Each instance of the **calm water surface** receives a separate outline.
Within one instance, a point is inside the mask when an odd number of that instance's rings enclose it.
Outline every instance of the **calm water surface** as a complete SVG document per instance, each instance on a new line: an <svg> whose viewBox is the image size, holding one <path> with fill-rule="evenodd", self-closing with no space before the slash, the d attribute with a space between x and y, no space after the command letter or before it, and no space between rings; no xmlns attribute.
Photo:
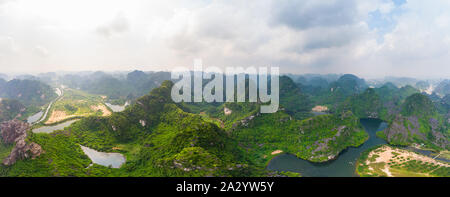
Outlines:
<svg viewBox="0 0 450 197"><path fill-rule="evenodd" d="M31 124L36 122L43 116L44 112L40 111L42 112L39 112L27 118L27 122Z"/></svg>
<svg viewBox="0 0 450 197"><path fill-rule="evenodd" d="M387 124L377 119L361 119L361 122L364 128L369 135L369 140L359 147L355 148L351 147L343 151L336 160L323 163L313 163L296 157L296 156L289 154L283 154L272 159L267 167L269 170L298 172L305 177L349 177L356 176L355 171L355 164L361 153L370 148L377 145L386 144L385 140L376 137L376 132L383 130L387 127Z"/></svg>
<svg viewBox="0 0 450 197"><path fill-rule="evenodd" d="M53 131L60 130L64 129L64 128L69 126L73 123L79 120L73 120L52 126L46 126L31 130L35 133L52 133Z"/></svg>
<svg viewBox="0 0 450 197"><path fill-rule="evenodd" d="M125 108L130 104L127 102L126 101L125 105L122 106L118 105L114 105L109 103L105 103L105 105L106 105L114 112L120 112L125 110Z"/></svg>
<svg viewBox="0 0 450 197"><path fill-rule="evenodd" d="M108 167L110 166L113 168L120 168L122 164L126 162L125 158L122 154L118 153L106 153L97 151L80 145L80 146L85 154L91 159L93 163Z"/></svg>

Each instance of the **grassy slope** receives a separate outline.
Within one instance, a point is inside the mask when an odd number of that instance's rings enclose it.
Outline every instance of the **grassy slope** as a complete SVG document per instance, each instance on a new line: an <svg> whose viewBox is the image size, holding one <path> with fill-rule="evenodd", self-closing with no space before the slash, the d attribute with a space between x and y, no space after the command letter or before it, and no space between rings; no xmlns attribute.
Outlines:
<svg viewBox="0 0 450 197"><path fill-rule="evenodd" d="M85 118L62 131L51 134L31 134L30 140L42 145L46 153L34 160L29 159L21 161L10 167L1 166L1 176L244 176L261 176L264 170L255 168L247 161L242 152L226 133L215 124L204 121L201 116L184 112L169 100L171 82L163 83L161 88L154 89L151 94L138 99L135 105L120 113L115 113L110 117L91 117ZM125 154L127 161L119 170L96 165L88 168L90 161L77 144L81 144L100 151L111 152L119 152ZM138 120L144 120L147 124L143 127Z"/></svg>

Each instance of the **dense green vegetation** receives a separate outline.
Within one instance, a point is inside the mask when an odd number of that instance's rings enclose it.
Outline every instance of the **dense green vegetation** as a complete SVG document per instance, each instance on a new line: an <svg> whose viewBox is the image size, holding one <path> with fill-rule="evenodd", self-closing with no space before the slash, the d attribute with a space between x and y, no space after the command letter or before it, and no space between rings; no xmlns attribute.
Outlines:
<svg viewBox="0 0 450 197"><path fill-rule="evenodd" d="M53 88L48 85L36 80L23 80L15 79L4 83L0 83L0 98L6 98L18 100L26 106L42 106L48 104L52 100L56 98L57 96Z"/></svg>
<svg viewBox="0 0 450 197"><path fill-rule="evenodd" d="M285 76L281 76L279 80L280 80L280 103L281 107L285 108L286 112L295 118L301 120L310 117L310 113L313 106L308 95L304 94L298 86L294 82L291 78Z"/></svg>
<svg viewBox="0 0 450 197"><path fill-rule="evenodd" d="M282 112L271 114L265 114L255 117L254 120L236 130L233 135L238 141L240 145L244 148L252 155L254 160L261 164L265 164L273 151L278 150L282 150L296 155L300 158L316 162L323 162L334 158L344 149L351 146L356 147L360 145L368 139L368 134L360 127L359 120L350 112L344 113L340 115L322 115L300 121L293 119L287 114Z"/></svg>
<svg viewBox="0 0 450 197"><path fill-rule="evenodd" d="M402 107L401 115L406 116L411 116L424 117L433 116L436 112L436 110L431 100L426 96L422 94L413 94L406 99Z"/></svg>
<svg viewBox="0 0 450 197"><path fill-rule="evenodd" d="M325 162L336 158L346 148L360 146L369 138L359 122L359 118L379 118L389 123L389 128L376 134L394 145L422 144L427 148L438 150L448 150L449 129L447 97L421 95L418 90L409 85L398 88L390 82L376 88L369 88L364 80L352 75L340 75L319 76L315 75L280 77L280 111L272 114L259 114L261 103L239 102L221 103L173 103L170 96L172 82L163 80L169 77L168 73L145 73L138 70L123 76L98 72L85 75L67 75L60 79L67 86L72 87L65 91L65 96L52 106L47 121L53 111L63 111L67 117L83 117L64 130L48 134L29 134L28 140L40 144L45 152L38 158L19 161L12 166L4 166L0 164L0 176L301 176L291 172L269 172L265 170L267 164L273 157L282 152L294 154L300 158L314 162ZM40 109L41 105L50 103L46 96L34 94L40 98L24 99L30 95L4 99L0 104L0 121L29 116L29 112L22 109ZM103 152L117 152L126 156L126 163L118 169L92 164L90 159L85 155L79 145L85 146ZM392 165L398 172L416 170L432 176L447 176L445 169L408 162L401 166ZM106 101L116 104L122 104L130 99L132 104L125 110L103 118L101 112L92 108ZM314 116L310 113L315 104L328 106L330 114ZM0 159L6 158L13 146L4 146L0 144ZM30 86L35 89L47 89L54 93L50 86ZM369 167L362 165L356 170L362 173ZM0 80L0 88L9 86L8 82ZM24 82L14 82L14 87L22 87ZM20 99L28 103L22 106ZM377 171L376 175L382 175L383 171ZM361 160L370 159L362 155ZM18 92L10 91L12 96ZM108 96L105 100L101 95Z"/></svg>
<svg viewBox="0 0 450 197"><path fill-rule="evenodd" d="M228 130L236 127L239 121L255 115L259 112L261 104L257 103L244 102L242 103L233 102L227 103L210 103L203 102L199 103L182 103L182 109L186 111L198 114L206 114L212 121L216 121L219 125L223 124L224 128ZM299 87L295 84L291 78L284 76L280 77L280 107L294 118L301 120L312 116L311 113L312 103L309 97L301 91ZM225 114L224 109L230 110L230 114ZM248 87L246 90L247 99L248 101Z"/></svg>
<svg viewBox="0 0 450 197"><path fill-rule="evenodd" d="M7 121L16 118L20 118L24 116L25 114L25 106L17 100L3 99L1 100L0 101L0 122Z"/></svg>
<svg viewBox="0 0 450 197"><path fill-rule="evenodd" d="M10 176L243 176L255 176L263 173L263 169L255 169L245 157L242 151L223 129L212 123L204 121L201 116L184 112L171 101L170 96L171 82L165 81L161 87L153 90L151 94L138 99L134 105L121 113L115 113L110 117L90 117L83 119L62 131L51 134L34 134L28 139L41 145L46 152L40 157L34 160L27 160L21 161L10 167L2 167L3 175ZM82 152L77 144L79 144L102 151L119 151L127 156L127 163L119 169L111 169L95 165L88 168L90 161Z"/></svg>
<svg viewBox="0 0 450 197"><path fill-rule="evenodd" d="M364 79L361 79L353 75L347 74L341 77L336 81L330 84L330 92L328 97L325 101L326 103L333 104L344 101L348 96L354 95L363 92L367 87L366 83L365 83Z"/></svg>
<svg viewBox="0 0 450 197"><path fill-rule="evenodd" d="M383 103L378 95L373 88L368 88L363 93L349 97L339 106L337 111L339 112L348 110L353 112L357 117L364 118L371 118L388 119L387 110L383 107Z"/></svg>
<svg viewBox="0 0 450 197"><path fill-rule="evenodd" d="M42 110L44 106L57 97L57 96L53 88L48 85L36 80L25 80L15 79L10 81L0 80L0 98L2 98L0 102L0 122L3 121L9 120L13 118L24 120L28 117Z"/></svg>
<svg viewBox="0 0 450 197"><path fill-rule="evenodd" d="M448 148L449 144L449 133L450 135L448 124L444 117L440 115L431 100L423 94L417 93L408 97L402 105L400 109L401 113L396 116L389 124L389 128L385 130L384 135L390 144L399 145L409 145L413 143L422 144L429 148L436 149Z"/></svg>
<svg viewBox="0 0 450 197"><path fill-rule="evenodd" d="M12 145L5 145L1 140L0 142L0 161L3 161L10 153L13 147Z"/></svg>
<svg viewBox="0 0 450 197"><path fill-rule="evenodd" d="M103 72L96 72L88 75L74 74L65 75L59 79L61 83L71 88L84 90L92 94L98 94L107 96L109 101L114 104L124 104L128 100L134 100L150 92L154 88L158 87L165 80L170 80L170 73L166 72L155 72L145 73L141 71L133 71L123 77L121 76L117 77Z"/></svg>

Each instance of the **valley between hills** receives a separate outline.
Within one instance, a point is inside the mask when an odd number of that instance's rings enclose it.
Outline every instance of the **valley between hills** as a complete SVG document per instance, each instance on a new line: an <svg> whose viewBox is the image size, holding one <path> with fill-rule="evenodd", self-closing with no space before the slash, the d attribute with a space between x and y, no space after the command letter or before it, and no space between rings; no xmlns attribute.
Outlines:
<svg viewBox="0 0 450 197"><path fill-rule="evenodd" d="M321 176L446 177L450 176L449 154L450 142L450 80L422 81L413 79L366 80L353 75L294 75L280 76L280 108L277 113L267 114L259 113L261 102L223 103L174 103L170 95L174 82L170 81L170 73L133 71L129 73L112 73L99 72L60 75L53 73L22 77L18 79L0 79L0 135L0 176L11 177L220 177L256 177L279 176L284 177Z"/></svg>

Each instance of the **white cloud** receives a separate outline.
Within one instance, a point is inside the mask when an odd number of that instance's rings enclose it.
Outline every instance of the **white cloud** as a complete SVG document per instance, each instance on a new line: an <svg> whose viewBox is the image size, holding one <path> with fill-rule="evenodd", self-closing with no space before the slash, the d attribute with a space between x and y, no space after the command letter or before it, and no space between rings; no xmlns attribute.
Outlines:
<svg viewBox="0 0 450 197"><path fill-rule="evenodd" d="M128 31L130 27L129 21L128 20L124 15L123 13L119 13L113 20L104 25L99 26L96 30L97 33L101 35L109 38L114 36L122 34Z"/></svg>
<svg viewBox="0 0 450 197"><path fill-rule="evenodd" d="M45 47L41 46L40 47L39 45L35 47L34 50L36 53L38 55L42 57L47 57L49 56L49 52Z"/></svg>
<svg viewBox="0 0 450 197"><path fill-rule="evenodd" d="M0 55L10 55L13 53L18 52L19 48L16 43L14 39L15 38L13 38L9 36L1 36L0 34Z"/></svg>
<svg viewBox="0 0 450 197"><path fill-rule="evenodd" d="M450 73L449 67L445 64L449 61L450 37L449 15L450 3L444 0L425 1L410 0L402 6L402 12L394 16L395 4L389 0L360 1L354 0L342 0L320 1L315 0L293 1L257 0L243 1L239 0L197 1L180 0L170 1L154 1L132 0L128 1L110 0L80 0L76 1L42 0L40 1L18 1L8 5L8 12L3 12L0 21L0 35L11 35L0 37L0 54L9 51L9 55L0 61L1 69L26 70L39 67L41 71L56 69L64 70L85 69L120 69L124 70L139 69L153 69L155 65L167 69L179 65L191 66L193 58L203 58L206 65L223 66L258 66L275 65L280 66L282 72L352 73L366 75L408 75L412 76L427 75L441 76ZM384 40L380 42L378 32L369 28L368 20L370 13L377 10L383 16L392 18L396 25L388 32L383 32Z"/></svg>

